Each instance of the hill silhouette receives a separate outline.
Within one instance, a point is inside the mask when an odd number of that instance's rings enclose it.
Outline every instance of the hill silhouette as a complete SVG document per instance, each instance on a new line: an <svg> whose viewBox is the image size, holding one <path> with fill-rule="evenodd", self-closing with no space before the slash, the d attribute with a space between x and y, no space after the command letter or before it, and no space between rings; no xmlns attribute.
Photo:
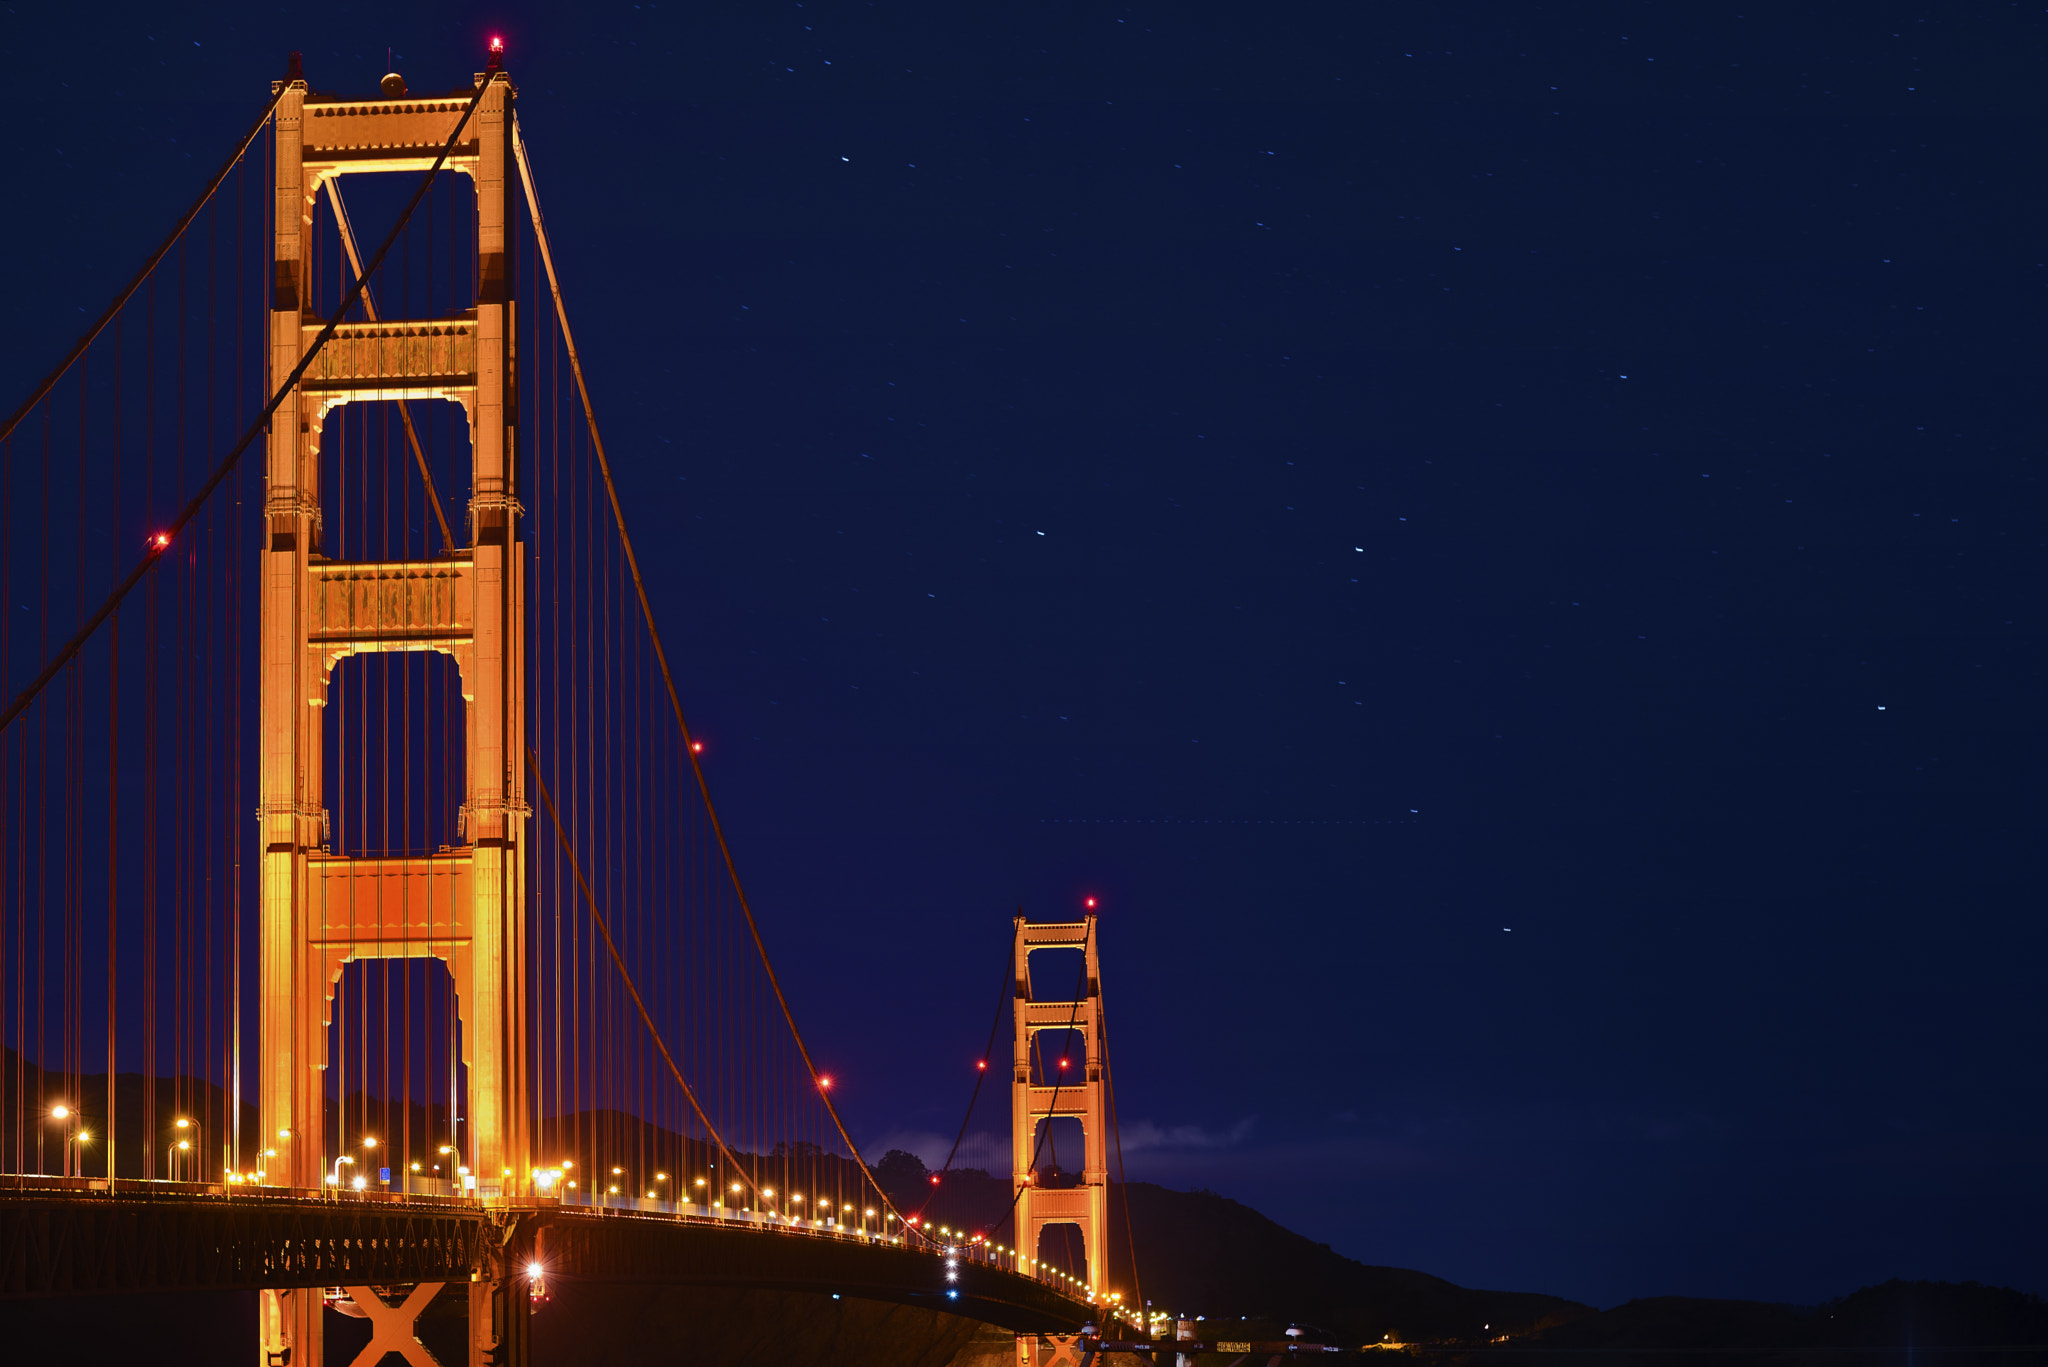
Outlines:
<svg viewBox="0 0 2048 1367"><path fill-rule="evenodd" d="M1268 1327L1261 1332L1270 1338L1294 1323L1315 1328L1326 1341L1352 1347L1384 1341L1477 1341L1503 1333L1526 1334L1596 1312L1590 1306L1543 1294L1469 1289L1420 1271L1364 1264L1281 1226L1252 1208L1208 1190L1176 1191L1151 1183L1113 1184L1110 1202L1109 1283L1120 1290L1138 1286L1153 1309ZM1010 1238L1011 1182L977 1169L953 1170L934 1188L923 1163L912 1154L892 1149L875 1167L877 1178L901 1208L1001 1241ZM1063 1247L1049 1230L1046 1258L1079 1273L1078 1247ZM1062 1186L1072 1179L1050 1171L1041 1180ZM1217 1337L1247 1337L1251 1328L1219 1331ZM1134 1241L1140 1259L1134 1279L1130 1252ZM1131 1230L1123 1223L1127 1201Z"/></svg>
<svg viewBox="0 0 2048 1367"><path fill-rule="evenodd" d="M1387 1356L1425 1356L1434 1362L1480 1363L1535 1349L1546 1363L1584 1362L1602 1367L1701 1367L1739 1362L1784 1367L1893 1367L1910 1359L1920 1367L1954 1367L1986 1361L1986 1349L2035 1348L2035 1358L2048 1358L2048 1300L2020 1291L1981 1284L1892 1280L1817 1306L1672 1296L1637 1299L1605 1311L1544 1294L1470 1289L1420 1271L1363 1264L1283 1227L1246 1205L1206 1190L1174 1191L1148 1182L1111 1187L1110 1285L1131 1288L1130 1249L1135 1235L1142 1293L1155 1310L1206 1317L1205 1339L1272 1338L1290 1325L1302 1325L1314 1339L1355 1349L1374 1344L1409 1345ZM877 1177L903 1210L1002 1242L1011 1238L1009 1180L977 1169L951 1170L937 1186L916 1156L893 1150L876 1166ZM1078 1274L1078 1240L1061 1241L1051 1230L1041 1256ZM1070 1186L1072 1177L1049 1169L1040 1180Z"/></svg>
<svg viewBox="0 0 2048 1367"><path fill-rule="evenodd" d="M1866 1367L1911 1362L1920 1367L1953 1367L1993 1360L2037 1360L2048 1355L2048 1301L2016 1290L1977 1284L1892 1280L1815 1307L1663 1296L1636 1300L1599 1314L1548 1327L1531 1341L1555 1361L1571 1361L1574 1349L1609 1367L1707 1367L1736 1360L1771 1363L1773 1367ZM2029 1356L2010 1352L2023 1347L2036 1350Z"/></svg>

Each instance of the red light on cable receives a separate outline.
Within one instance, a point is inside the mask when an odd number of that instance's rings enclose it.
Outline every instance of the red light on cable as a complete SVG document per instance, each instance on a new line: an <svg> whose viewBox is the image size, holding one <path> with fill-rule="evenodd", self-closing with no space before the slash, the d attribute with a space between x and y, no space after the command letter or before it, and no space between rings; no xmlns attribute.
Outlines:
<svg viewBox="0 0 2048 1367"><path fill-rule="evenodd" d="M694 740L690 742L690 748L693 753L701 754L705 748L702 742Z"/></svg>
<svg viewBox="0 0 2048 1367"><path fill-rule="evenodd" d="M1063 1058L1058 1061L1058 1068L1065 1069L1069 1067L1069 1059Z"/></svg>
<svg viewBox="0 0 2048 1367"><path fill-rule="evenodd" d="M152 538L152 542L155 547L159 549L167 547L170 543L170 535L166 532L159 532Z"/></svg>
<svg viewBox="0 0 2048 1367"><path fill-rule="evenodd" d="M930 1175L929 1180L932 1185L939 1185L941 1181L941 1176L935 1173Z"/></svg>
<svg viewBox="0 0 2048 1367"><path fill-rule="evenodd" d="M978 1070L986 1070L987 1066L987 1062L984 1060L982 1061L978 1061L976 1066Z"/></svg>
<svg viewBox="0 0 2048 1367"><path fill-rule="evenodd" d="M828 1090L833 1084L833 1079L828 1075L820 1075L817 1080L819 1086L821 1090Z"/></svg>

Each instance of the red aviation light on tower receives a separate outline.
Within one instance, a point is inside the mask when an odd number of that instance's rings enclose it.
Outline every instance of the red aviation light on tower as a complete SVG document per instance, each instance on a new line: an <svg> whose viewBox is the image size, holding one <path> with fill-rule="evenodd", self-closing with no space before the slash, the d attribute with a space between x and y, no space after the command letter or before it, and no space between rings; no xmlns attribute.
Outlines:
<svg viewBox="0 0 2048 1367"><path fill-rule="evenodd" d="M489 39L488 50L487 70L495 72L502 68L505 45L502 36L494 35Z"/></svg>
<svg viewBox="0 0 2048 1367"><path fill-rule="evenodd" d="M1089 910L1094 910L1097 906L1097 899L1091 896L1084 899L1084 907Z"/></svg>

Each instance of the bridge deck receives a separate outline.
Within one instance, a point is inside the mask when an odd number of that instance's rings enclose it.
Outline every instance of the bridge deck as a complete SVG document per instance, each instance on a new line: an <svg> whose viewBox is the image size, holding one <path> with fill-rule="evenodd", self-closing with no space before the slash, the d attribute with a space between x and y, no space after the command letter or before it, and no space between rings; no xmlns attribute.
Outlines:
<svg viewBox="0 0 2048 1367"><path fill-rule="evenodd" d="M516 1266L537 1260L553 1275L585 1280L774 1289L822 1293L937 1309L1020 1332L1071 1332L1095 1315L1090 1306L1037 1280L962 1257L950 1282L945 1258L934 1252L855 1233L787 1227L743 1218L566 1206L551 1202L488 1205L458 1198L355 1193L335 1194L138 1180L0 1178L0 1298L153 1292L467 1281L493 1248L511 1246Z"/></svg>

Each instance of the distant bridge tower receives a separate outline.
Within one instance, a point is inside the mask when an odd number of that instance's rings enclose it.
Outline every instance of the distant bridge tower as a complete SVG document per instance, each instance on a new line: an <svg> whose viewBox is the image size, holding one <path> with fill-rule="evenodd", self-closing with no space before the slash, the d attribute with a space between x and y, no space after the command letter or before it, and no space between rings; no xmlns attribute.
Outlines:
<svg viewBox="0 0 2048 1367"><path fill-rule="evenodd" d="M475 191L476 308L442 320L344 322L276 412L269 433L261 576L261 1121L270 1183L319 1188L330 1166L324 1083L333 995L346 962L358 958L435 957L448 963L457 997L468 1086L454 1143L485 1202L523 1195L531 1169L527 1128L524 993L524 593L518 549L512 158L513 86L496 63L475 78L484 94L444 169L470 177ZM327 849L322 756L329 677L348 654L425 650L453 657L466 705L465 843L432 855L353 859ZM468 416L472 458L471 545L423 562L339 563L323 553L319 457L323 422L339 404L399 400L459 402ZM315 201L326 178L365 172L427 172L463 117L468 95L420 96L350 99L312 95L295 67L275 107L274 228L268 370L273 394L302 359L323 322L312 309L309 251ZM264 1292L261 1361L271 1367L319 1367L321 1290ZM524 1284L488 1267L470 1289L472 1365L503 1360L524 1336Z"/></svg>
<svg viewBox="0 0 2048 1367"><path fill-rule="evenodd" d="M1107 1135L1108 1117L1103 1070L1103 1038L1096 916L1092 912L1078 923L1029 923L1020 913L1014 924L1013 1178L1018 1246L1027 1257L1040 1257L1040 1235L1048 1225L1078 1225L1084 1243L1088 1289L1099 1294L1107 1286ZM1083 1129L1083 1164L1079 1187L1043 1188L1034 1170L1039 1125L1056 1119L1078 1119ZM1030 957L1035 951L1081 949L1085 962L1084 996L1079 1000L1035 998L1031 990ZM1042 1032L1067 1032L1070 1028L1082 1037L1085 1056L1060 1069L1059 1055L1043 1054L1044 1079L1033 1077L1033 1041Z"/></svg>

